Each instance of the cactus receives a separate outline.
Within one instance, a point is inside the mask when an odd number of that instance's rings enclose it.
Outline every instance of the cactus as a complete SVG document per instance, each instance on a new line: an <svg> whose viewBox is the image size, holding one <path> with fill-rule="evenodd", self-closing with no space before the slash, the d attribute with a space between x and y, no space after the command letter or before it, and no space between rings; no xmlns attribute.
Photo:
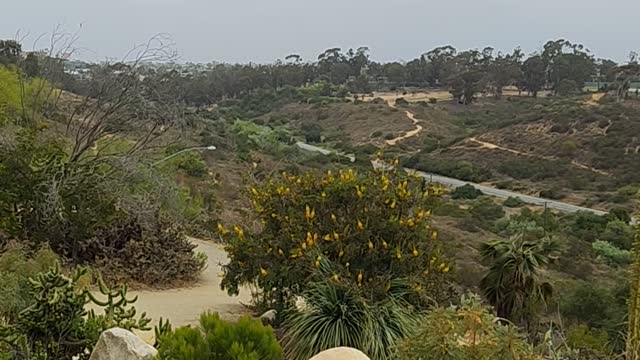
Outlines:
<svg viewBox="0 0 640 360"><path fill-rule="evenodd" d="M169 320L167 319L164 323L162 318L163 317L161 317L158 324L154 328L155 340L154 347L158 348L160 344L159 342L162 336L168 334L172 332L172 326Z"/></svg>
<svg viewBox="0 0 640 360"><path fill-rule="evenodd" d="M138 318L135 307L131 306L138 298L128 298L126 285L116 290L108 288L100 278L98 282L100 293L107 297L103 302L86 289L80 289L79 279L86 274L87 269L77 269L70 277L63 274L58 263L53 268L46 272L39 273L29 280L33 299L32 304L20 313L16 324L9 327L0 325L0 346L3 350L7 347L18 358L68 359L74 357L81 359L87 358L103 330L118 326L130 330L150 330L149 326L150 321L143 312ZM93 310L87 312L84 307L92 302L102 308L103 313L98 314ZM163 329L169 325L162 324Z"/></svg>

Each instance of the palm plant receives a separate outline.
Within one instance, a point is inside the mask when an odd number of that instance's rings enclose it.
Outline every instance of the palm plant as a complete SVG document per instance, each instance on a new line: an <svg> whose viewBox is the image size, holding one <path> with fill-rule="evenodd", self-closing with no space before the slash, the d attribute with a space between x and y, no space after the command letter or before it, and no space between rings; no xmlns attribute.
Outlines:
<svg viewBox="0 0 640 360"><path fill-rule="evenodd" d="M523 326L530 331L530 321L534 314L533 307L546 301L552 294L553 289L550 283L542 281L539 270L557 258L553 255L558 251L558 244L548 238L532 241L528 240L521 234L506 240L496 240L482 244L481 253L483 260L489 264L489 269L486 275L481 280L481 288L489 302L495 307L499 317L505 318Z"/></svg>

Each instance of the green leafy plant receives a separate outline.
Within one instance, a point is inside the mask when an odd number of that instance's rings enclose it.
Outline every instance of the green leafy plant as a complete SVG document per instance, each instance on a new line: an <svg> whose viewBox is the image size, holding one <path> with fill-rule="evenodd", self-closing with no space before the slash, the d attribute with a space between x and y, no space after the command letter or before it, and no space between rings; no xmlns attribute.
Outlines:
<svg viewBox="0 0 640 360"><path fill-rule="evenodd" d="M543 358L534 352L532 346L527 343L524 336L512 325L506 325L493 315L489 308L481 304L479 296L475 295L468 295L463 297L459 307L444 308L440 307L433 309L420 323L420 331L415 335L409 337L398 346L396 358L404 360L462 360L473 359L482 360L505 359L533 360Z"/></svg>
<svg viewBox="0 0 640 360"><path fill-rule="evenodd" d="M525 204L520 198L516 197L509 197L503 202L503 206L511 208L513 208L521 207Z"/></svg>
<svg viewBox="0 0 640 360"><path fill-rule="evenodd" d="M60 359L67 359L75 356L81 359L87 358L103 330L116 326L128 329L150 330L147 326L150 321L144 314L137 318L135 308L125 308L137 299L126 299L126 287L114 292L100 283L101 292L107 295L107 301L97 301L88 291L79 287L79 281L86 273L86 269L79 269L70 277L65 276L57 264L52 270L36 274L30 281L30 291L32 298L31 304L20 313L14 323L0 326L0 346L17 358ZM98 314L94 311L87 312L84 307L93 301L103 310L104 314Z"/></svg>
<svg viewBox="0 0 640 360"><path fill-rule="evenodd" d="M498 316L525 326L529 334L536 325L535 320L537 314L536 307L547 300L552 294L553 289L551 284L543 280L539 272L545 266L556 259L555 255L558 250L558 243L547 238L541 240L529 241L522 235L518 235L507 240L497 240L483 243L481 247L481 253L483 260L489 265L489 270L482 279L480 286L488 300L495 307Z"/></svg>
<svg viewBox="0 0 640 360"><path fill-rule="evenodd" d="M632 259L631 252L627 250L623 250L619 248L607 241L596 240L592 244L592 248L595 254L606 261L611 264L618 265L626 265L630 263Z"/></svg>
<svg viewBox="0 0 640 360"><path fill-rule="evenodd" d="M482 195L483 193L472 185L466 183L465 185L458 187L450 194L453 199L475 199Z"/></svg>
<svg viewBox="0 0 640 360"><path fill-rule="evenodd" d="M206 312L200 316L199 328L181 327L163 334L158 341L158 359L177 360L282 360L282 351L271 328L263 325L260 321L246 317L241 318L237 323L232 323L222 320L217 313Z"/></svg>
<svg viewBox="0 0 640 360"><path fill-rule="evenodd" d="M391 280L395 278L411 278L416 293L435 298L444 296L442 289L450 265L443 257L437 233L430 224L431 210L439 201L443 189L422 183L421 179L393 171L376 170L358 174L352 170L340 171L336 174L329 170L325 175L309 173L299 176L284 174L251 188L250 193L257 217L262 224L260 231L254 234L234 225L233 233L220 224L219 232L228 239L227 250L232 260L223 267L225 275L221 286L231 294L237 293L240 285L255 283L281 307L287 307L293 296L304 291L313 272L325 260L330 262L335 272L330 275L330 281L364 289L370 299L384 299Z"/></svg>
<svg viewBox="0 0 640 360"><path fill-rule="evenodd" d="M305 360L324 350L342 346L352 347L362 351L374 360L388 359L398 341L411 334L419 320L419 313L403 299L407 293L411 291L411 286L403 281L394 279L387 298L377 303L369 303L356 289L345 287L329 281L314 281L303 295L305 301L302 310L293 310L287 315L284 323L285 335L283 342L287 358L294 360Z"/></svg>

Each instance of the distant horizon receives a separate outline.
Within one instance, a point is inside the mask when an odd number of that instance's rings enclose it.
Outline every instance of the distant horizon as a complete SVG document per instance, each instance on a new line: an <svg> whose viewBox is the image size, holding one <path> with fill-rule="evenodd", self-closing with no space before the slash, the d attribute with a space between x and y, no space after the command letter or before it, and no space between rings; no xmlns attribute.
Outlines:
<svg viewBox="0 0 640 360"><path fill-rule="evenodd" d="M171 35L181 63L271 63L293 53L300 54L305 61L315 61L318 54L329 48L338 47L344 50L367 45L371 50L371 59L378 62L409 61L438 46L451 45L461 50L490 46L507 53L520 46L526 55L541 50L544 42L561 38L586 45L597 58L605 58L620 62L626 61L630 51L640 51L640 46L635 37L639 30L635 17L640 11L640 1L612 0L606 3L599 0L540 0L534 3L502 0L473 1L461 0L455 3L429 3L418 0L383 1L379 0L327 0L320 2L293 0L241 0L233 2L202 0L118 0L89 2L78 0L26 0L2 5L7 16L0 24L0 38L13 39L19 29L22 34L30 34L23 43L24 50L31 50L33 40L40 34L50 33L53 27L61 23L68 32L78 32L78 60L97 62L110 58L120 58L135 45L146 41L155 34L164 33ZM44 38L38 47L46 47Z"/></svg>

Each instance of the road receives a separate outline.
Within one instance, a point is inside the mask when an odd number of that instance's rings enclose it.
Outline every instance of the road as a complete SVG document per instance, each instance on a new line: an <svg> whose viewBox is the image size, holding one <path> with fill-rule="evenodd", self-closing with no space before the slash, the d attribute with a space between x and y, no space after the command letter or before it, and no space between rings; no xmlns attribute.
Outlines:
<svg viewBox="0 0 640 360"><path fill-rule="evenodd" d="M487 195L505 199L509 197L513 197L521 199L524 203L541 206L546 206L549 208L564 212L571 212L584 211L593 213L597 215L604 215L608 212L599 210L578 206L557 201L523 194L491 187L448 177L416 170L415 169L405 168L405 171L425 178L431 181L439 183L449 187L458 187L466 184L470 184ZM315 146L299 142L297 144L301 149L318 152L326 155L332 152ZM385 166L372 160L373 167L378 169Z"/></svg>
<svg viewBox="0 0 640 360"><path fill-rule="evenodd" d="M525 203L533 205L544 206L564 212L571 212L584 211L593 213L597 215L606 215L608 212L569 204L561 202L523 194L505 190L490 187L457 179L406 168L405 169L408 173L412 173L435 182L451 187L457 187L469 184L487 195L505 199L509 197L519 198Z"/></svg>

